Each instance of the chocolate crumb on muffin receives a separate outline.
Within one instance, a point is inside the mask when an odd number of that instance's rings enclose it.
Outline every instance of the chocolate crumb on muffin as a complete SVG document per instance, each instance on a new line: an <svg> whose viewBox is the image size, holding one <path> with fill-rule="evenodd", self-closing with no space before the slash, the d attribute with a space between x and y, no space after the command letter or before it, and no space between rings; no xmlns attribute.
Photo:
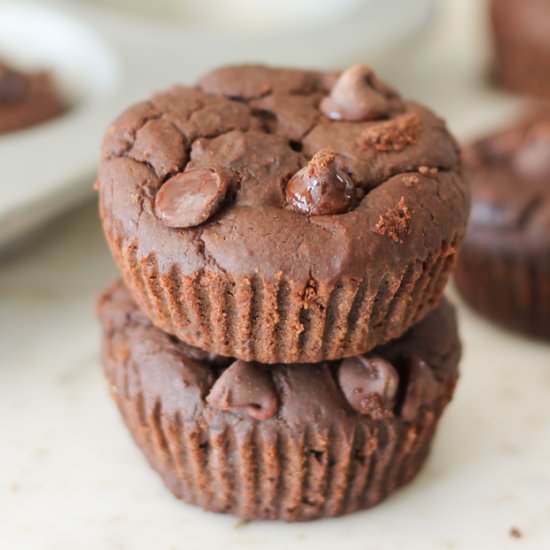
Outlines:
<svg viewBox="0 0 550 550"><path fill-rule="evenodd" d="M118 282L99 301L99 314L103 327L103 354L105 371L113 397L133 437L165 484L178 498L211 511L232 513L246 519L308 520L339 515L373 506L404 484L413 479L425 462L438 420L452 396L457 377L460 352L454 309L445 299L438 308L398 340L362 356L314 365L264 365L216 356L191 347L154 327L132 300L124 286Z"/></svg>
<svg viewBox="0 0 550 550"><path fill-rule="evenodd" d="M366 66L355 66L340 74L256 66L234 66L214 70L193 87L177 86L129 109L113 123L105 136L98 178L102 222L110 248L133 297L155 325L191 345L222 355L268 363L308 363L362 354L404 333L438 304L465 232L469 202L457 146L442 120L422 106L402 99Z"/></svg>
<svg viewBox="0 0 550 550"><path fill-rule="evenodd" d="M66 105L55 86L49 73L42 71L27 73L22 72L0 61L0 134L22 129L39 124L61 115L66 110Z"/></svg>
<svg viewBox="0 0 550 550"><path fill-rule="evenodd" d="M497 83L511 90L547 98L550 97L550 2L546 0L492 0L490 10L494 49L494 76Z"/></svg>
<svg viewBox="0 0 550 550"><path fill-rule="evenodd" d="M472 213L466 239L460 255L455 277L456 286L468 303L479 312L496 322L525 334L550 339L550 110L543 109L532 113L515 125L478 141L465 149L466 165L470 172L472 187Z"/></svg>

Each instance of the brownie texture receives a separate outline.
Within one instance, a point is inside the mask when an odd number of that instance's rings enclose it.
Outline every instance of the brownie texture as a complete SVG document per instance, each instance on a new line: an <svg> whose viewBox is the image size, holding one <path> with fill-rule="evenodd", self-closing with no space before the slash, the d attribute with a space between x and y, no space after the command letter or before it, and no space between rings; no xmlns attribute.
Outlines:
<svg viewBox="0 0 550 550"><path fill-rule="evenodd" d="M522 333L547 339L550 339L550 110L541 109L531 113L511 127L481 139L465 148L466 165L470 173L472 185L472 212L467 235L458 263L455 278L457 288L472 307L492 320Z"/></svg>
<svg viewBox="0 0 550 550"><path fill-rule="evenodd" d="M231 513L246 519L278 519L296 521L337 516L373 506L402 485L413 479L425 462L439 418L453 394L461 351L454 310L447 300L400 339L363 356L312 365L264 365L216 356L189 346L153 326L136 305L123 285L118 282L100 298L98 309L103 328L103 361L111 393L129 430L153 468L176 497L211 511Z"/></svg>
<svg viewBox="0 0 550 550"><path fill-rule="evenodd" d="M22 129L41 123L61 115L66 110L66 105L57 90L49 73L42 71L27 73L22 72L0 61L0 134Z"/></svg>
<svg viewBox="0 0 550 550"><path fill-rule="evenodd" d="M490 17L492 29L494 49L494 76L499 84L514 91L546 98L550 97L550 2L546 0L491 0Z"/></svg>
<svg viewBox="0 0 550 550"><path fill-rule="evenodd" d="M367 66L355 66L340 74L253 66L234 66L214 70L193 87L177 86L129 109L111 125L104 140L98 178L102 222L112 253L135 300L155 325L191 345L222 355L268 363L311 363L364 353L404 333L438 304L465 232L469 202L457 146L442 120L421 105L406 101L381 82Z"/></svg>

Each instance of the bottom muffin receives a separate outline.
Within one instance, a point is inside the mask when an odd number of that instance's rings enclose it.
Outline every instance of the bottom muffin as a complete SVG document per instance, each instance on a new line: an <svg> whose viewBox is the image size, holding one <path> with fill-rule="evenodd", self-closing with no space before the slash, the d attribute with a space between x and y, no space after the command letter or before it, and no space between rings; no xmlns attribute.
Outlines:
<svg viewBox="0 0 550 550"><path fill-rule="evenodd" d="M100 298L98 310L103 327L103 361L113 396L132 435L170 490L180 499L212 511L232 513L245 519L279 519L294 521L336 516L373 506L416 475L426 459L439 417L454 393L461 351L453 307L446 301L400 339L365 356L319 364L265 366L211 355L190 347L152 326L132 301L125 288L118 282Z"/></svg>

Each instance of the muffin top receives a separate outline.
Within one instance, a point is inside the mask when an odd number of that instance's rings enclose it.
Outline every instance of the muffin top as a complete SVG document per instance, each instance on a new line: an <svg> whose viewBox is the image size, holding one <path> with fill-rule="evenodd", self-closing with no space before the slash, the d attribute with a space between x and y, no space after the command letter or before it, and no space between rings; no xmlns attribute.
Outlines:
<svg viewBox="0 0 550 550"><path fill-rule="evenodd" d="M479 140L465 148L465 159L472 185L472 210L467 241L490 244L500 249L513 249L519 252L548 251L550 244L550 110L543 109L530 113L515 125Z"/></svg>
<svg viewBox="0 0 550 550"><path fill-rule="evenodd" d="M413 423L424 408L436 408L450 399L458 374L458 364L461 353L454 308L445 299L437 308L401 338L368 354L342 360L315 364L277 365L263 365L213 355L187 345L153 326L135 304L124 286L117 282L99 301L98 309L105 336L106 367L117 377L131 398L143 398L147 409L154 408L161 395L164 412L171 416L176 415L183 421L198 421L201 417L211 422L221 418L238 423L244 420L282 422L292 430L300 431L311 421L323 426L333 423L352 429L356 419L375 420L396 418Z"/></svg>
<svg viewBox="0 0 550 550"><path fill-rule="evenodd" d="M363 277L366 270L382 272L423 257L462 236L469 206L457 146L442 120L420 105L402 99L399 94L381 82L369 67L357 65L342 73L296 70L247 65L221 68L206 75L195 87L177 86L129 109L112 124L104 138L98 181L104 220L130 241L135 241L140 257L155 254L162 270L176 266L185 274L205 269L247 276L260 272L267 278L283 273L296 280L307 281L310 277L332 280L342 276Z"/></svg>

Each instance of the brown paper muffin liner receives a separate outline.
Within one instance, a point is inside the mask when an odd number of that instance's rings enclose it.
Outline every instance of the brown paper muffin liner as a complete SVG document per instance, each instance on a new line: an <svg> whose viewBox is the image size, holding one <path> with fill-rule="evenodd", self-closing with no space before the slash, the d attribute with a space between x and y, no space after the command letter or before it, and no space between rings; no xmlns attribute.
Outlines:
<svg viewBox="0 0 550 550"><path fill-rule="evenodd" d="M519 254L517 250L509 253L479 248L469 244L462 249L454 278L457 289L468 304L479 313L498 324L526 335L544 339L550 339L550 256L545 257L541 254L533 254L533 258L526 254Z"/></svg>
<svg viewBox="0 0 550 550"><path fill-rule="evenodd" d="M217 512L227 512L245 519L278 519L296 521L341 515L373 506L414 477L425 462L439 418L452 396L457 378L460 349L453 310L446 302L398 341L376 350L374 356L383 359L356 359L316 365L265 366L213 357L191 348L152 326L131 302L126 291L116 287L103 297L99 307L104 331L103 346L104 369L115 401L133 438L172 493L183 501ZM260 406L271 394L277 402L276 409L259 418ZM359 391L374 407L359 410L353 400ZM344 367L360 368L350 385L341 377ZM395 396L385 406L384 396L393 376Z"/></svg>
<svg viewBox="0 0 550 550"><path fill-rule="evenodd" d="M211 427L168 417L162 412L161 401L152 411L144 411L143 400L131 400L114 391L114 397L126 424L136 442L168 488L177 498L210 511L229 513L245 519L279 519L287 521L301 521L346 514L374 506L400 487L413 479L425 463L442 408L423 411L412 424L380 421L370 428L358 423L353 438L349 439L334 426L322 431L310 425L298 439L282 431L265 429L259 424L240 427L229 424Z"/></svg>
<svg viewBox="0 0 550 550"><path fill-rule="evenodd" d="M107 239L126 285L138 304L153 324L188 344L219 355L264 363L313 363L353 356L370 350L400 336L437 306L454 266L459 237L442 244L439 252L410 263L396 278L389 272L381 282L348 278L326 283L311 280L304 284L286 278L282 273L275 282L258 276L233 278L230 274L202 271L188 277L174 269L168 272L161 271L154 253L139 259L137 252L137 243L128 243L113 233Z"/></svg>

